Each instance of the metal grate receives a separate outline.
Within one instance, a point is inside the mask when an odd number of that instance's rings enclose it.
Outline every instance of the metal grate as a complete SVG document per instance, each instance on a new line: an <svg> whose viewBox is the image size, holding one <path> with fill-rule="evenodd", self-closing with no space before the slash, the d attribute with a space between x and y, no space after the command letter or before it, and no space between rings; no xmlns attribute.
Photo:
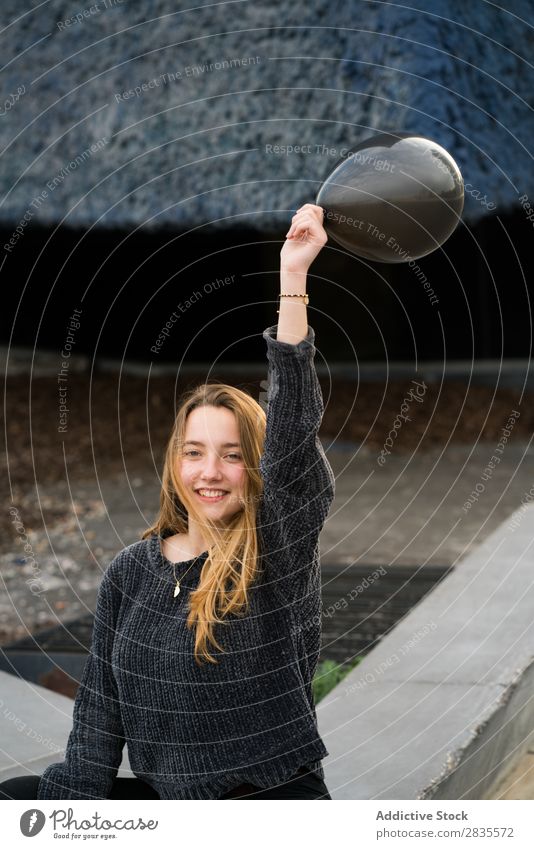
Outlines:
<svg viewBox="0 0 534 849"><path fill-rule="evenodd" d="M357 565L322 562L322 647L320 660L331 660L341 664L349 662L357 656L368 653L379 640L445 577L453 566L397 566ZM0 669L74 698L90 647L93 627L93 614L87 614L80 618L48 629L5 646L0 651Z"/></svg>

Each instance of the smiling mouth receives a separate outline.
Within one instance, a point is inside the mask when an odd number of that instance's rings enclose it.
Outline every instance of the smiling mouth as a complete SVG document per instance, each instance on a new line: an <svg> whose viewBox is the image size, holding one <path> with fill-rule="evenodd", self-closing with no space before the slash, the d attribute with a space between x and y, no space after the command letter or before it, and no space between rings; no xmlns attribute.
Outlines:
<svg viewBox="0 0 534 849"><path fill-rule="evenodd" d="M203 488L195 491L198 497L202 500L206 502L217 502L223 499L228 493L227 491L219 490L211 490L207 488L205 489Z"/></svg>

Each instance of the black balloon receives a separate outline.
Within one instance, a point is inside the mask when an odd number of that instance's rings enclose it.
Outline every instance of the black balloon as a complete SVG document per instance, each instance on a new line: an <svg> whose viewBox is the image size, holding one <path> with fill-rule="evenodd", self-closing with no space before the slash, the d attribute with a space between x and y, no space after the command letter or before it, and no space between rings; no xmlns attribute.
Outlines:
<svg viewBox="0 0 534 849"><path fill-rule="evenodd" d="M443 244L459 223L464 201L463 179L457 164L446 150L431 140L410 133L380 133L360 143L330 173L319 190L315 203L324 209L323 225L328 235L339 244L358 256L385 263L407 262L429 254Z"/></svg>

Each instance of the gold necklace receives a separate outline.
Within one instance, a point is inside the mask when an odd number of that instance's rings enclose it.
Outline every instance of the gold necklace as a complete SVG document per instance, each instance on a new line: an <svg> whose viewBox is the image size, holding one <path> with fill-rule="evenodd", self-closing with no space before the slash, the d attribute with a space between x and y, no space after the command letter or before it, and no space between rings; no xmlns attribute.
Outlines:
<svg viewBox="0 0 534 849"><path fill-rule="evenodd" d="M176 583L173 596L175 598L179 595L180 591L180 583L176 576L176 563L172 563L173 569L174 578ZM182 577L185 577L192 567L194 566L200 555L194 558L193 562L189 568ZM160 546L160 552L162 557L166 560L164 553ZM159 538L163 541L164 538Z"/></svg>
<svg viewBox="0 0 534 849"><path fill-rule="evenodd" d="M174 577L176 581L176 585L174 589L174 596L172 597L176 598L180 592L180 583L178 579L176 577L176 573L175 569L176 565L177 564L173 563L173 571ZM194 562L192 564L182 577L185 577L190 570L196 562L198 558L195 558Z"/></svg>
<svg viewBox="0 0 534 849"><path fill-rule="evenodd" d="M176 581L176 585L174 589L174 593L173 597L176 598L180 592L180 583L176 576L176 563L173 563L173 571L174 577ZM182 577L185 577L193 566L196 565L197 561L203 556L204 552L194 558L193 562L190 567L186 571Z"/></svg>

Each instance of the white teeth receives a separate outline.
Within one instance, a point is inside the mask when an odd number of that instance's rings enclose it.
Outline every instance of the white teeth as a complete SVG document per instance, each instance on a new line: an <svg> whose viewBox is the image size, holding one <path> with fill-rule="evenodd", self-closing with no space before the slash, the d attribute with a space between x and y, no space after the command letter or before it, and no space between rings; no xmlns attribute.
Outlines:
<svg viewBox="0 0 534 849"><path fill-rule="evenodd" d="M226 494L224 491L213 490L209 490L201 489L202 490L198 490L199 494L206 497L217 497Z"/></svg>

